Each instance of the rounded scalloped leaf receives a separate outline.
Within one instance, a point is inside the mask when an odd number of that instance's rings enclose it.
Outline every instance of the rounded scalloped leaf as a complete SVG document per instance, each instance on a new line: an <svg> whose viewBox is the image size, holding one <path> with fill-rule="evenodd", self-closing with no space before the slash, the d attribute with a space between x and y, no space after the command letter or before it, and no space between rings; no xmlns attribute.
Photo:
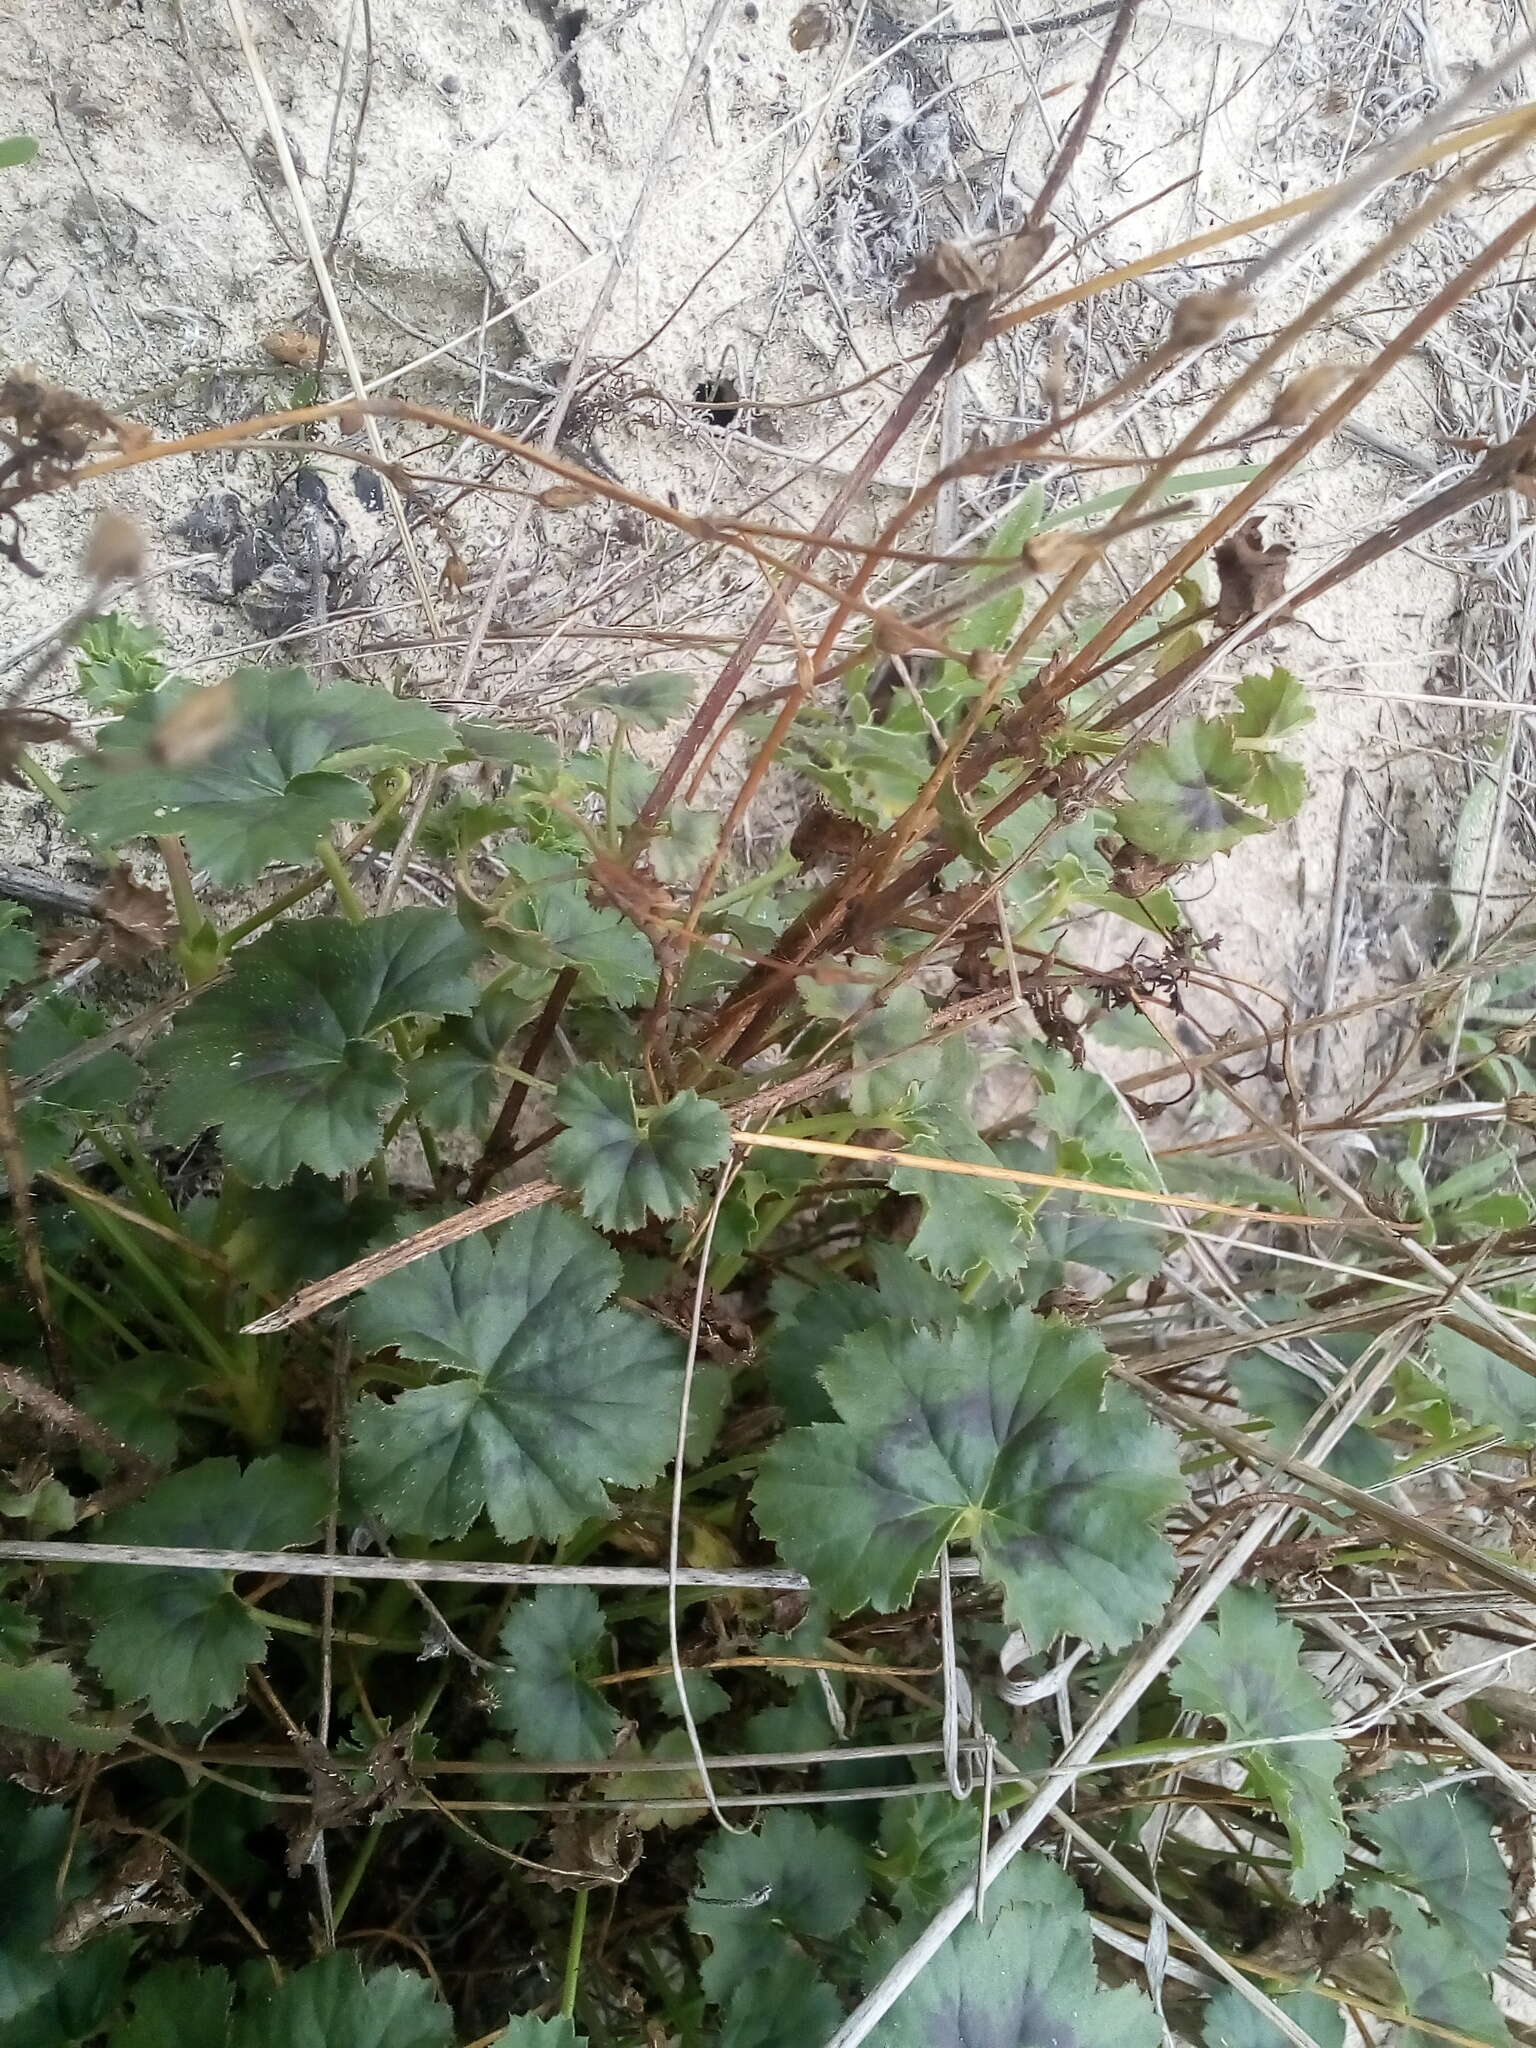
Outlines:
<svg viewBox="0 0 1536 2048"><path fill-rule="evenodd" d="M890 1323L848 1338L822 1374L840 1421L789 1432L763 1458L754 1495L758 1525L841 1613L869 1604L886 1612L904 1605L947 1541L969 1542L987 1578L1002 1585L1006 1617L1039 1644L1063 1632L1109 1648L1125 1644L1159 1613L1174 1583L1174 1558L1160 1534L1161 1521L1183 1494L1174 1439L1148 1420L1132 1395L1104 1378L1108 1356L1089 1333L1023 1311L973 1312L943 1331Z"/></svg>

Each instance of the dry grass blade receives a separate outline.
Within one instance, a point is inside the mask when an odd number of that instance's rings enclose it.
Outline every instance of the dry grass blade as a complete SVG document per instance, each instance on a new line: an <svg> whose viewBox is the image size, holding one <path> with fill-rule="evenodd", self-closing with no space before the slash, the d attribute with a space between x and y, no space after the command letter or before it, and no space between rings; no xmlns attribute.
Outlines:
<svg viewBox="0 0 1536 2048"><path fill-rule="evenodd" d="M563 1195L565 1191L558 1183L546 1180L527 1183L423 1229L402 1240L298 1291L278 1308L244 1326L243 1335L275 1334L307 1319L338 1300L422 1258Z"/></svg>
<svg viewBox="0 0 1536 2048"><path fill-rule="evenodd" d="M1154 1191L985 1163L949 1160L906 1149L883 1149L793 1136L787 1133L733 1130L732 1141L746 1149L765 1148L854 1161L1112 1198L1146 1206L1223 1215L1293 1227L1357 1228L1369 1234L1396 1241L1400 1233L1377 1218L1357 1223L1337 1217L1266 1210L1223 1203L1207 1198Z"/></svg>

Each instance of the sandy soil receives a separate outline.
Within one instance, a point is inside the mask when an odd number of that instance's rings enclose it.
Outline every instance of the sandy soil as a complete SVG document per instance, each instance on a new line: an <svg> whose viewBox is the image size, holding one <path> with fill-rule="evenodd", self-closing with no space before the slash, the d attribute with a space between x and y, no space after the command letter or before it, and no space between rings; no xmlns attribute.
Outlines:
<svg viewBox="0 0 1536 2048"><path fill-rule="evenodd" d="M1093 64L1104 24L1017 43L941 42L932 34L996 23L980 0L816 16L782 0L607 0L585 7L373 6L371 44L356 0L250 0L250 26L367 385L536 432L573 353L588 367L560 440L574 456L695 509L760 501L798 522L823 502L887 400L884 380L826 397L921 344L930 322L892 308L892 290L926 241L1018 220ZM0 177L0 328L5 354L171 433L291 402L305 380L272 356L318 328L315 283L246 59L223 4L57 0L16 10L3 50L5 125L39 137L39 160ZM1191 917L1229 975L1305 1008L1318 987L1339 860L1346 896L1338 995L1410 976L1441 941L1445 865L1470 749L1498 719L1423 707L1427 690L1494 699L1525 693L1524 669L1499 653L1498 591L1466 582L1484 528L1471 524L1379 566L1258 646L1317 686L1318 720L1304 741L1315 795L1301 823L1212 865L1188 891ZM1057 212L1078 275L1243 215L1342 172L1451 92L1513 32L1494 0L1147 3L1122 73ZM634 646L572 636L568 619L651 624L702 636L687 660L705 674L748 597L745 576L594 506L565 510L457 493L458 481L489 472L483 452L389 429L445 479L411 505L412 579L389 507L361 503L343 466L329 473L345 577L328 593L375 609L325 646L329 658L538 714L575 682L635 666ZM1511 302L1501 296L1387 381L1352 436L1330 442L1269 509L1311 570L1466 461L1443 437L1487 426L1492 398L1518 406L1500 336ZM229 602L227 550L174 537L173 524L216 489L259 511L277 479L272 455L225 454L126 476L111 497L152 538L153 572L140 600L185 662L222 663L273 623ZM1023 333L966 374L947 429L962 439L1041 417L1043 377L1054 358L1073 387L1110 378L1162 333L1174 298L1227 275L1243 243ZM1217 379L1380 232L1401 200L1368 199L1268 285L1246 328L1111 419L1100 443L1162 446ZM1400 257L1309 344L1312 358L1359 362L1437 284L1504 191ZM28 521L40 581L5 577L0 646L14 651L73 605L86 506L71 502ZM463 638L512 521L515 540L495 638L464 683ZM931 426L889 458L878 504L935 459ZM12 850L56 852L38 806L21 798L7 813ZM750 401L726 431L712 424L695 395L726 378ZM955 507L962 532L997 512L995 489ZM1368 1054L1375 1026L1362 1025L1329 1055L1352 1066ZM1335 830L1345 780L1363 779L1347 844ZM1480 603L1484 653L1470 660L1467 619ZM334 346L319 388L346 389ZM69 705L58 676L39 699Z"/></svg>

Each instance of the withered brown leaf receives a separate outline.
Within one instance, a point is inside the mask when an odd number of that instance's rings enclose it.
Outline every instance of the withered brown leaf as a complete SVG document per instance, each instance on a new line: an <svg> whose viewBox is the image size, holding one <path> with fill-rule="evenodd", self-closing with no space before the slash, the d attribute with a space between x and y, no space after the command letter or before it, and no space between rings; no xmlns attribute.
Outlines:
<svg viewBox="0 0 1536 2048"><path fill-rule="evenodd" d="M55 1954L70 1954L101 1933L132 1925L178 1925L193 1918L199 1907L184 1885L166 1843L144 1836L134 1843L90 1893L66 1906L44 1948Z"/></svg>
<svg viewBox="0 0 1536 2048"><path fill-rule="evenodd" d="M1249 519L1215 547L1214 556L1219 588L1214 620L1219 628L1231 628L1244 623L1274 603L1284 593L1287 569L1293 550L1286 542L1266 542L1263 536L1263 519L1257 516Z"/></svg>
<svg viewBox="0 0 1536 2048"><path fill-rule="evenodd" d="M98 955L107 966L137 964L171 944L178 926L172 900L164 893L138 881L124 864L115 868L97 894L94 906L104 925Z"/></svg>
<svg viewBox="0 0 1536 2048"><path fill-rule="evenodd" d="M795 51L805 53L824 46L831 41L835 31L835 22L830 10L818 0L807 0L793 19L789 31L789 42Z"/></svg>

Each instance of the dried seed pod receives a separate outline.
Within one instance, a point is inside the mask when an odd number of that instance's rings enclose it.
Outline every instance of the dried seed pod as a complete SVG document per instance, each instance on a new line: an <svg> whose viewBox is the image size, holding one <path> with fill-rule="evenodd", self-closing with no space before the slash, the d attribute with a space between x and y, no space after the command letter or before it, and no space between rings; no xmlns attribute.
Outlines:
<svg viewBox="0 0 1536 2048"><path fill-rule="evenodd" d="M1179 301L1173 311L1169 340L1176 349L1190 349L1206 345L1216 340L1251 307L1251 299L1247 293L1233 287L1222 287L1211 291L1193 294Z"/></svg>
<svg viewBox="0 0 1536 2048"><path fill-rule="evenodd" d="M1300 426L1310 420L1342 382L1353 374L1346 365L1324 363L1311 366L1300 371L1276 396L1264 424L1279 427Z"/></svg>
<svg viewBox="0 0 1536 2048"><path fill-rule="evenodd" d="M125 515L109 507L99 511L95 517L85 553L84 567L88 575L98 586L129 579L142 573L145 559L143 537L137 525Z"/></svg>
<svg viewBox="0 0 1536 2048"><path fill-rule="evenodd" d="M207 758L233 729L237 715L237 698L228 682L189 692L157 725L149 752L158 763L171 767L183 767Z"/></svg>
<svg viewBox="0 0 1536 2048"><path fill-rule="evenodd" d="M594 493L579 485L561 482L553 485L537 494L538 502L547 509L559 511L572 510L591 502Z"/></svg>

